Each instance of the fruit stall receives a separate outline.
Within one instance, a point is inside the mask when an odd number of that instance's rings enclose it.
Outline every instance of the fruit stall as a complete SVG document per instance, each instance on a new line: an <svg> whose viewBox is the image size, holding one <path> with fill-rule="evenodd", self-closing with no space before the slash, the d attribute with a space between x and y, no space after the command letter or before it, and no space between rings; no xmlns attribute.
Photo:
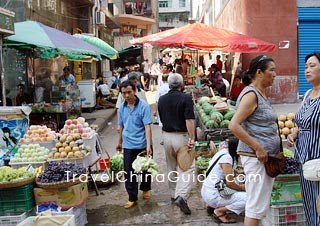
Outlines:
<svg viewBox="0 0 320 226"><path fill-rule="evenodd" d="M217 139L224 140L233 135L228 128L229 123L235 112L235 107L227 104L225 99L218 96L208 97L204 96L199 98L195 107L196 126L200 132L197 136L197 140L202 140L200 139L206 140Z"/></svg>
<svg viewBox="0 0 320 226"><path fill-rule="evenodd" d="M22 134L16 149L10 151L8 166L0 166L0 225L33 225L33 222L47 222L51 217L55 221L61 221L59 225L72 225L83 226L87 223L86 212L86 202L88 198L88 182L92 182L97 187L92 177L92 168L99 172L107 172L109 176L109 159L101 158L102 151L99 136L81 116L76 119L70 119L66 120L61 130L57 133L44 125L30 125ZM119 154L111 160L113 167L120 172L120 164L123 165L123 157ZM104 160L99 167L99 160ZM45 225L51 225L50 222Z"/></svg>
<svg viewBox="0 0 320 226"><path fill-rule="evenodd" d="M30 124L41 124L46 125L52 129L56 131L62 128L63 124L66 119L73 119L79 117L81 114L81 106L80 89L74 89L68 86L64 89L50 92L50 102L46 103L42 102L29 104L30 109L31 108L32 112L30 115Z"/></svg>

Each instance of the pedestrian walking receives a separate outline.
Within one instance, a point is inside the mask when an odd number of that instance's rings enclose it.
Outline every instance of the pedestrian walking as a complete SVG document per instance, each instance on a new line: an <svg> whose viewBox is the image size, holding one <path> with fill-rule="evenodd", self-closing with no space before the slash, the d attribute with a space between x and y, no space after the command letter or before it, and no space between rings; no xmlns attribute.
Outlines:
<svg viewBox="0 0 320 226"><path fill-rule="evenodd" d="M251 178L258 176L259 179L254 179L246 180L245 187L247 194L247 200L245 210L245 226L258 226L261 219L265 217L270 205L270 200L274 179L266 174L264 163L268 162L268 154L279 154L281 141L277 131L278 127L277 122L277 116L274 112L272 107L266 96L266 88L272 85L276 75L276 67L273 59L266 56L258 56L250 62L249 70L244 75L243 80L244 84L249 86L244 88L237 100L237 110L228 127L239 140L238 150L246 177Z"/></svg>
<svg viewBox="0 0 320 226"><path fill-rule="evenodd" d="M133 161L143 152L146 152L146 156L151 156L152 152L151 145L152 136L151 129L152 120L150 107L147 103L136 96L136 84L129 80L128 80L120 84L121 94L126 101L120 106L118 113L119 138L117 148L117 150L124 150L124 157L125 187L129 197L127 202L123 207L127 209L136 206L138 198L138 179L141 179L140 188L143 192L143 198L147 199L151 198L151 175L147 175L144 171L140 177L134 173L132 166Z"/></svg>
<svg viewBox="0 0 320 226"><path fill-rule="evenodd" d="M304 99L298 111L295 116L294 120L297 126L292 134L288 135L288 146L292 147L297 140L297 151L300 153L295 153L296 159L300 162L299 154L303 162L314 159L320 159L320 131L319 127L320 121L320 68L320 53L313 53L307 55L305 58L306 65L305 66L305 72L306 80L314 87L307 91ZM317 211L317 200L320 194L320 181L310 181L305 179L303 175L303 171L301 168L300 173L300 180L303 204L306 217L306 225L309 226L320 225L320 217Z"/></svg>
<svg viewBox="0 0 320 226"><path fill-rule="evenodd" d="M184 84L183 77L179 74L173 73L169 76L168 81L170 91L166 94L160 97L158 105L158 110L161 121L163 125L162 129L163 133L164 147L166 156L168 177L169 179L169 188L171 191L171 201L175 203L185 214L191 214L191 210L188 206L187 201L192 185L192 174L194 173L195 163L194 159L188 170L184 171L180 169L177 163L177 153L180 147L187 143L190 150L194 145L194 121L195 117L193 109L193 104L191 96L184 94L183 91Z"/></svg>
<svg viewBox="0 0 320 226"><path fill-rule="evenodd" d="M146 59L140 64L142 65L143 73L144 80L145 90L148 91L149 91L150 87L150 82L151 78L150 73L150 69L151 67L148 59Z"/></svg>

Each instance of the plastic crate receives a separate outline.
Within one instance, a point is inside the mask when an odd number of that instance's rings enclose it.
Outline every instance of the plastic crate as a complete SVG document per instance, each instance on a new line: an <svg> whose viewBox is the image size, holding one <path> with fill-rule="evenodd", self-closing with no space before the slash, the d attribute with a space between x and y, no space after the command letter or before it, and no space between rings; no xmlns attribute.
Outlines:
<svg viewBox="0 0 320 226"><path fill-rule="evenodd" d="M298 204L282 205L276 205L270 206L269 210L265 219L264 220L263 225L266 226L304 226L305 224L305 216L302 202Z"/></svg>
<svg viewBox="0 0 320 226"><path fill-rule="evenodd" d="M76 226L75 222L75 218L74 215L66 215L64 216L42 216L39 218L46 219L52 219L52 220L61 218L62 217L68 217L68 220L62 225L59 224L59 226ZM18 226L34 226L34 223L36 216L32 216L27 218L26 219L17 225ZM42 226L48 225L53 226L58 226L58 224L52 224L54 223L46 224L40 223L37 225Z"/></svg>
<svg viewBox="0 0 320 226"><path fill-rule="evenodd" d="M196 141L195 143L195 147L194 148L197 153L201 148L207 149L209 141Z"/></svg>
<svg viewBox="0 0 320 226"><path fill-rule="evenodd" d="M86 202L79 207L73 207L68 210L59 212L52 212L52 215L74 215L75 217L75 222L76 226L84 226L88 223L87 219L86 206Z"/></svg>
<svg viewBox="0 0 320 226"><path fill-rule="evenodd" d="M301 203L302 201L302 197L300 185L299 181L299 177L297 175L293 174L293 175L287 175L288 179L290 179L290 176L294 177L294 176L298 179L297 180L291 181L290 180L286 181L277 181L277 177L274 183L272 192L271 197L271 205L277 205L288 204ZM287 176L283 175L282 178Z"/></svg>
<svg viewBox="0 0 320 226"><path fill-rule="evenodd" d="M0 225L3 226L15 226L21 222L29 216L29 213L25 212L24 213L13 215L15 214L10 214L0 215Z"/></svg>
<svg viewBox="0 0 320 226"><path fill-rule="evenodd" d="M2 189L0 191L0 214L11 213L17 213L28 212L32 210L35 205L34 198L33 187L35 186L32 184L28 184L23 186L14 188Z"/></svg>

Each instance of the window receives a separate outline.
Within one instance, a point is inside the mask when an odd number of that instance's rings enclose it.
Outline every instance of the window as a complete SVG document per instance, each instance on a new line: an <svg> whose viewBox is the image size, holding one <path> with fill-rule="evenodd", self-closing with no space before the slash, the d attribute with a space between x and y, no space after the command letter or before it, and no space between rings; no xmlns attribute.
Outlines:
<svg viewBox="0 0 320 226"><path fill-rule="evenodd" d="M168 1L159 1L159 8L168 8Z"/></svg>
<svg viewBox="0 0 320 226"><path fill-rule="evenodd" d="M179 7L186 7L186 3L185 0L179 0Z"/></svg>

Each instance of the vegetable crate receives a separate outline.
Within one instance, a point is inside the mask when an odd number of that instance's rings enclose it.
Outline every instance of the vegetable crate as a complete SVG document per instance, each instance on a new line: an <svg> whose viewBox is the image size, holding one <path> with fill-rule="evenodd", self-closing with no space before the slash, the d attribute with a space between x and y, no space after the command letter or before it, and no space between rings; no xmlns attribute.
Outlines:
<svg viewBox="0 0 320 226"><path fill-rule="evenodd" d="M302 201L301 189L300 186L299 179L298 175L294 174L292 175L281 175L280 178L277 177L274 183L271 195L271 205L292 204L297 203L301 203ZM290 178L296 178L296 179L291 181ZM278 181L279 179L284 181Z"/></svg>
<svg viewBox="0 0 320 226"><path fill-rule="evenodd" d="M29 213L25 212L24 213L18 214L8 214L0 215L0 225L3 226L15 226L21 222L29 216Z"/></svg>
<svg viewBox="0 0 320 226"><path fill-rule="evenodd" d="M264 220L263 225L266 226L304 226L305 224L305 216L302 202L298 204L282 205L274 205L270 206L269 210L265 219Z"/></svg>
<svg viewBox="0 0 320 226"><path fill-rule="evenodd" d="M23 186L19 187L5 189L1 189L0 192L0 214L13 213L17 213L28 212L32 210L35 205L34 198L33 187L35 186L32 184L28 184Z"/></svg>

